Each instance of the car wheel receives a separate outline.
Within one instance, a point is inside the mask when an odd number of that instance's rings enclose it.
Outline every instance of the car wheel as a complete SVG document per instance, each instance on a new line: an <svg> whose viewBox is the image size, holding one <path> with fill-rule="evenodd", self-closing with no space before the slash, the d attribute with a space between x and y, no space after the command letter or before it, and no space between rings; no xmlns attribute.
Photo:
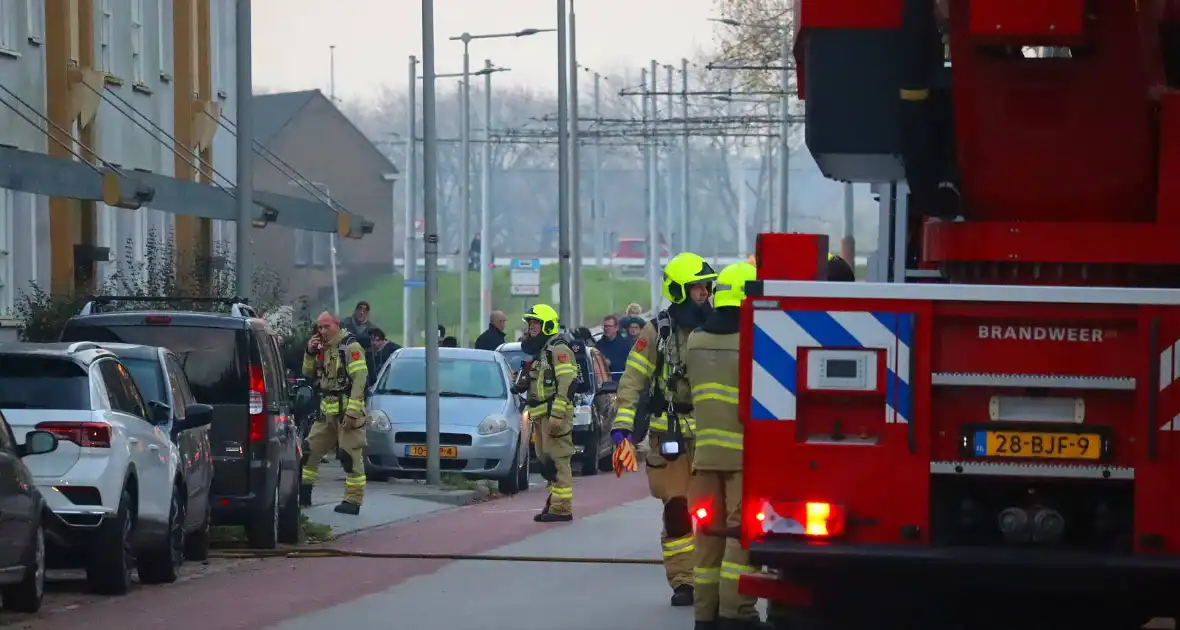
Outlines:
<svg viewBox="0 0 1180 630"><path fill-rule="evenodd" d="M131 546L131 536L136 516L134 512L133 501L130 491L124 487L116 514L106 518L97 529L94 541L90 548L86 571L88 585L93 592L106 595L123 595L129 590L131 583L131 570L134 563L134 556Z"/></svg>
<svg viewBox="0 0 1180 630"><path fill-rule="evenodd" d="M168 522L168 533L166 539L160 547L141 553L137 559L137 566L140 582L144 584L160 584L173 583L179 578L181 566L185 557L185 533L184 529L186 494L181 486L173 485Z"/></svg>
<svg viewBox="0 0 1180 630"><path fill-rule="evenodd" d="M280 518L280 497L278 480L277 479L271 498L254 517L247 528L247 535L248 543L251 548L267 550L276 548L278 540L278 533Z"/></svg>
<svg viewBox="0 0 1180 630"><path fill-rule="evenodd" d="M277 541L284 544L298 544L300 540L302 527L302 514L299 502L299 496L297 488L283 504L279 514L279 522L277 534Z"/></svg>
<svg viewBox="0 0 1180 630"><path fill-rule="evenodd" d="M190 535L186 536L185 543L185 559L193 561L204 561L208 559L211 540L212 514L211 501L207 495L204 519L198 529Z"/></svg>
<svg viewBox="0 0 1180 630"><path fill-rule="evenodd" d="M0 592L5 610L18 613L35 613L40 609L44 598L45 572L46 568L45 539L44 523L39 522L30 545L29 552L31 557L20 582L6 586Z"/></svg>
<svg viewBox="0 0 1180 630"><path fill-rule="evenodd" d="M520 492L528 491L531 484L530 476L531 470L531 463L526 456L525 460L518 470L517 474L518 478L517 484L519 493Z"/></svg>
<svg viewBox="0 0 1180 630"><path fill-rule="evenodd" d="M601 439L599 434L596 432L586 440L580 462L580 474L583 476L590 476L597 475L599 471L597 467L598 459L597 455L598 447Z"/></svg>
<svg viewBox="0 0 1180 630"><path fill-rule="evenodd" d="M520 462L520 450L518 446L515 451L510 469L506 476L498 481L498 490L500 494L507 495L512 495L516 494L520 491L518 470Z"/></svg>

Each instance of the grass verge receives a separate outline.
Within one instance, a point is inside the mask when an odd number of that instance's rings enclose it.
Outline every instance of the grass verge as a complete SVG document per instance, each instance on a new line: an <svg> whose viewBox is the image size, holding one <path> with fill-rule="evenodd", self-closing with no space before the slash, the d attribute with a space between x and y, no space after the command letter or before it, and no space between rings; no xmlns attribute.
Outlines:
<svg viewBox="0 0 1180 630"><path fill-rule="evenodd" d="M613 277L609 268L583 268L583 309L588 324L596 326L604 315L621 313L631 301L646 306L650 300L648 285L644 278L624 277L618 269ZM372 320L392 338L401 342L403 307L403 277L390 275L376 278L351 295L341 298L341 308L347 316L357 301L366 300L372 305ZM524 298L511 295L509 268L498 268L493 271L491 304L493 309L503 310L507 314L510 331L519 329L526 304L551 303L551 286L558 282L558 266L549 264L541 269L541 295L534 298ZM439 274L438 309L439 322L457 337L461 306L459 273L451 272ZM468 274L468 334L471 341L486 328L486 322L479 322L479 273L471 270ZM411 288L414 305L422 304L424 288ZM415 318L420 335L422 318L417 306ZM413 342L419 344L424 341L420 338Z"/></svg>
<svg viewBox="0 0 1180 630"><path fill-rule="evenodd" d="M211 528L211 545L218 548L238 548L246 546L248 541L244 526L216 526ZM302 514L301 521L300 543L311 543L324 542L332 536L332 526L311 521L307 515Z"/></svg>

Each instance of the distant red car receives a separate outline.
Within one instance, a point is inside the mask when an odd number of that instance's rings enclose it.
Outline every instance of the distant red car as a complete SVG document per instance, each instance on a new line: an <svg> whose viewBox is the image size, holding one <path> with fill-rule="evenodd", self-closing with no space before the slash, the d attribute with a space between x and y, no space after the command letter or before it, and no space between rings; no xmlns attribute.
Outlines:
<svg viewBox="0 0 1180 630"><path fill-rule="evenodd" d="M643 259L647 257L646 244L646 240L642 238L620 238L618 242L616 250L613 254L613 258L634 259ZM669 256L666 242L661 237L661 248L660 257L664 258Z"/></svg>

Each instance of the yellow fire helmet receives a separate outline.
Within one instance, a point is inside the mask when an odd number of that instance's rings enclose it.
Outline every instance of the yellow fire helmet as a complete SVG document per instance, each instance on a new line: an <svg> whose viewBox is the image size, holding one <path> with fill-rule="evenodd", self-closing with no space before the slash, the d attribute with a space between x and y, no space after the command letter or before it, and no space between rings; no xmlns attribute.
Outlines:
<svg viewBox="0 0 1180 630"><path fill-rule="evenodd" d="M671 259L664 268L663 283L663 296L673 304L680 304L687 300L689 295L688 285L700 283L711 283L717 278L717 274L704 258L691 252L682 252Z"/></svg>
<svg viewBox="0 0 1180 630"><path fill-rule="evenodd" d="M555 309L546 304L535 304L524 315L522 319L526 324L532 321L538 321L541 325L542 334L547 336L556 334L559 329L559 315Z"/></svg>
<svg viewBox="0 0 1180 630"><path fill-rule="evenodd" d="M745 296L745 283L756 280L757 272L756 267L748 262L737 262L727 266L719 273L714 289L713 303L715 308L730 307L739 307Z"/></svg>

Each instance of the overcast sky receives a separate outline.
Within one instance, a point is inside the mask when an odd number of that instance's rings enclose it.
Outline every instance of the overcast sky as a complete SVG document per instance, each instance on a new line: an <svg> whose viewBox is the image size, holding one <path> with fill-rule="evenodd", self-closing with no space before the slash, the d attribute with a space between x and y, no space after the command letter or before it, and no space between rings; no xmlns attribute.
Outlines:
<svg viewBox="0 0 1180 630"><path fill-rule="evenodd" d="M400 88L408 82L408 55L421 56L421 0L254 0L254 85L284 91L320 88L329 91L330 46L335 45L336 96L346 100L365 99L383 84ZM579 63L620 80L619 73L628 68L635 74L653 58L664 64L676 64L699 49L712 47L714 39L713 0L580 0L576 5ZM447 39L467 31L473 35L516 31L526 28L553 28L556 23L556 3L551 0L434 0L437 72L454 74L462 70L462 43ZM476 41L471 44L471 68L478 69L489 58L497 65L513 71L497 76L496 81L553 89L556 83L556 33L544 33L525 38Z"/></svg>

